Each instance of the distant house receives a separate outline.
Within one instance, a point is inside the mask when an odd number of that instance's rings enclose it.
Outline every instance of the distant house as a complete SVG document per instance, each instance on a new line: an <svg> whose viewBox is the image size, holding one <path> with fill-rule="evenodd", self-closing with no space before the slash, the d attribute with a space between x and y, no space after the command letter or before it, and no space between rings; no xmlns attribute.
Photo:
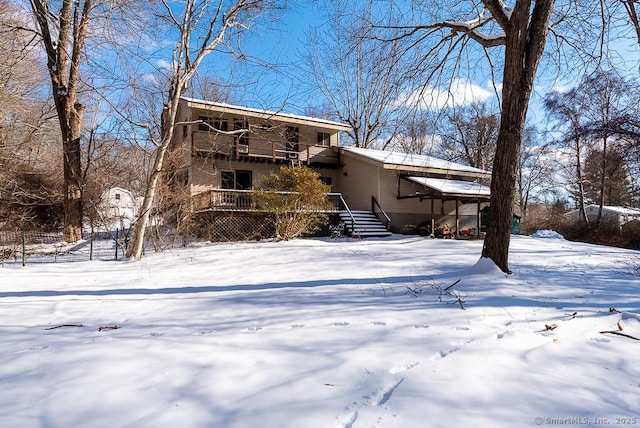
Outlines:
<svg viewBox="0 0 640 428"><path fill-rule="evenodd" d="M352 129L347 125L329 120L249 108L182 97L177 116L178 127L173 138L174 163L183 166L174 182L179 183L192 198L193 213L208 213L209 217L255 216L258 209L252 204L251 193L262 177L277 173L281 165L305 165L318 172L323 182L331 186L332 192L329 196L333 203L335 214L340 213L344 222L359 227L351 232L360 236L389 234L387 230L400 231L423 224L433 225L445 223L454 231L463 229L478 232L480 205L489 201L489 188L484 185L490 176L489 172L430 157L340 146L340 133ZM371 232L369 222L377 222L377 233ZM372 219L361 218L367 212Z"/></svg>
<svg viewBox="0 0 640 428"><path fill-rule="evenodd" d="M114 187L102 192L101 199L99 206L99 212L104 223L110 228L129 227L136 218L140 203L139 199L135 197L131 191L120 187Z"/></svg>
<svg viewBox="0 0 640 428"><path fill-rule="evenodd" d="M622 228L625 224L635 220L640 220L640 209L627 207L615 206L603 206L602 213L602 222ZM590 222L595 222L597 219L600 207L596 204L585 205L585 211ZM580 211L577 209L566 213L567 217L575 221L580 220Z"/></svg>

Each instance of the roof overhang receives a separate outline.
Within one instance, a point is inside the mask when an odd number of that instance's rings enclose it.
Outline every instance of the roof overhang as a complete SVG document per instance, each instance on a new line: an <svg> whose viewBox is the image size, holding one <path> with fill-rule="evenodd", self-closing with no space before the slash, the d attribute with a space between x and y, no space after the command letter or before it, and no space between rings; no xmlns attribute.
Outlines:
<svg viewBox="0 0 640 428"><path fill-rule="evenodd" d="M406 174L415 173L427 174L450 175L462 175L471 178L483 179L490 175L486 172L462 171L433 167L413 166L393 164L383 164L381 168L389 170L399 171ZM424 177L415 177L419 179Z"/></svg>
<svg viewBox="0 0 640 428"><path fill-rule="evenodd" d="M436 175L446 177L464 177L472 180L479 179L487 179L491 176L490 172L484 170L429 156L360 148L348 147L339 147L340 155L355 157L361 161L375 166L385 170L394 171L401 175Z"/></svg>
<svg viewBox="0 0 640 428"><path fill-rule="evenodd" d="M342 123L313 117L290 114L279 112L258 109L221 103L182 97L181 100L185 102L192 108L197 108L214 111L219 113L235 115L246 117L252 117L264 120L272 120L301 125L312 126L339 131L352 131L351 127Z"/></svg>
<svg viewBox="0 0 640 428"><path fill-rule="evenodd" d="M446 197L462 199L477 199L490 200L490 188L486 186L476 182L438 178L427 177L407 176L406 179L413 182L421 185L427 188L432 194L436 194L442 197Z"/></svg>

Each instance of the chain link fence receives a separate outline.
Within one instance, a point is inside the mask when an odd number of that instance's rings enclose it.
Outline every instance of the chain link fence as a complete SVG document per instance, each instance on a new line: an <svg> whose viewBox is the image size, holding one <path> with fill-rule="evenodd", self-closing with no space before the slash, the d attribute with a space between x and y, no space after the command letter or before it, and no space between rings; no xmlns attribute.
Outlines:
<svg viewBox="0 0 640 428"><path fill-rule="evenodd" d="M107 232L83 233L83 240L73 244L64 242L62 233L48 233L25 231L0 231L0 263L3 267L7 265L24 265L32 263L50 263L62 261L116 260L124 258L128 236L125 230L118 230Z"/></svg>

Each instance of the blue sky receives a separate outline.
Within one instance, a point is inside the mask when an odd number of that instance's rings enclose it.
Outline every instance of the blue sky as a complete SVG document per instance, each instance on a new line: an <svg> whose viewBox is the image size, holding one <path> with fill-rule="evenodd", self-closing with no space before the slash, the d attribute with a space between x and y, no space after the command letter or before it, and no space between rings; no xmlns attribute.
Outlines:
<svg viewBox="0 0 640 428"><path fill-rule="evenodd" d="M290 113L303 114L308 107L317 107L324 103L320 92L312 89L311 77L306 75L301 69L303 59L302 54L306 48L307 32L312 28L320 28L328 22L327 8L330 3L321 1L288 0L286 9L277 21L259 22L243 40L244 51L252 60L250 64L240 67L231 67L227 59L219 56L209 58L208 65L215 64L210 70L224 81L243 82L243 86L232 89L232 102L243 105L271 110L282 109ZM544 95L554 87L570 87L578 83L576 76L571 76L563 81L557 81L553 78L556 73L551 69L545 71L544 63L538 73L537 84L533 94L529 116L532 121L537 122L544 120L544 114L539 106ZM471 85L477 85L473 91L482 97L493 96L493 89L489 86L490 82L476 83L469 83L462 78L455 82L468 90ZM629 40L632 54L626 54L618 61L628 61L636 66L624 66L637 75L637 64L638 50L634 40Z"/></svg>
<svg viewBox="0 0 640 428"><path fill-rule="evenodd" d="M326 21L326 16L314 2L290 1L286 10L274 21L260 22L255 25L242 41L243 51L250 60L243 64L232 64L229 57L213 54L203 65L209 73L216 75L223 81L244 82L241 86L231 89L233 102L245 106L275 110L282 108L291 113L302 114L307 107L318 104L318 94L311 95L307 94L309 79L301 73L302 57L306 44L306 33L313 27L322 26Z"/></svg>

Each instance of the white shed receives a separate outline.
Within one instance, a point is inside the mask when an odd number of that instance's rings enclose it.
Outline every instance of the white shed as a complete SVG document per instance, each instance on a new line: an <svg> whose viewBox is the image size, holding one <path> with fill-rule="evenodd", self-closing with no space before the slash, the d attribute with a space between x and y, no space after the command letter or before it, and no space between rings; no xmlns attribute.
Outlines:
<svg viewBox="0 0 640 428"><path fill-rule="evenodd" d="M101 195L100 210L101 215L106 223L116 227L129 227L136 217L140 206L139 201L130 190L118 187L114 187L107 190Z"/></svg>

